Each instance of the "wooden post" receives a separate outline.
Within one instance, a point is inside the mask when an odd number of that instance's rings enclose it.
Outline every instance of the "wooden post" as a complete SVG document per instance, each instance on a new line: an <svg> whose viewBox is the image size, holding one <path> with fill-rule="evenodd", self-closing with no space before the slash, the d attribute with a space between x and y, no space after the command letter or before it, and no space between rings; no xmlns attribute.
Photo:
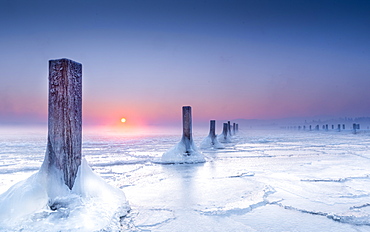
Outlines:
<svg viewBox="0 0 370 232"><path fill-rule="evenodd" d="M238 128L238 124L236 124L236 132L239 132Z"/></svg>
<svg viewBox="0 0 370 232"><path fill-rule="evenodd" d="M229 120L227 124L228 124L228 134L231 135L231 124Z"/></svg>
<svg viewBox="0 0 370 232"><path fill-rule="evenodd" d="M222 134L225 140L227 140L228 128L228 123L223 123L223 130Z"/></svg>
<svg viewBox="0 0 370 232"><path fill-rule="evenodd" d="M233 133L235 136L236 132L236 123L233 123Z"/></svg>
<svg viewBox="0 0 370 232"><path fill-rule="evenodd" d="M339 133L341 130L341 126L342 125L338 124L338 129Z"/></svg>
<svg viewBox="0 0 370 232"><path fill-rule="evenodd" d="M63 173L64 181L67 186L72 190L77 173L78 168L81 163L82 120L82 65L69 59L49 60L49 93L48 116L48 132L47 155L48 169L58 169Z"/></svg>
<svg viewBox="0 0 370 232"><path fill-rule="evenodd" d="M211 139L212 143L213 146L214 144L214 140L216 139L215 128L215 124L216 126L215 120L210 120L210 130L209 135Z"/></svg>
<svg viewBox="0 0 370 232"><path fill-rule="evenodd" d="M185 145L185 149L186 149L185 153L189 155L190 155L192 138L192 122L191 107L189 106L184 106L182 107L183 121L183 133L182 140Z"/></svg>

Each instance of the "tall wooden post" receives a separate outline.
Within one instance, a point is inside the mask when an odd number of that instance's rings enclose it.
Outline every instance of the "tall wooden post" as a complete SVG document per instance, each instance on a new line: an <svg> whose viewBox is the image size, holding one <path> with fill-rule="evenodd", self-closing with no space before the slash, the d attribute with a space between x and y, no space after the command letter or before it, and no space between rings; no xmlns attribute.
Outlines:
<svg viewBox="0 0 370 232"><path fill-rule="evenodd" d="M192 122L191 107L189 106L184 106L182 107L183 121L183 133L182 140L185 145L186 150L185 153L190 155L190 149L192 138Z"/></svg>
<svg viewBox="0 0 370 232"><path fill-rule="evenodd" d="M63 173L64 181L67 186L72 190L77 173L78 168L81 163L82 120L82 65L69 59L49 60L49 92L48 115L48 132L47 155L48 169L58 169Z"/></svg>
<svg viewBox="0 0 370 232"><path fill-rule="evenodd" d="M236 123L233 123L233 133L235 136L236 132Z"/></svg>

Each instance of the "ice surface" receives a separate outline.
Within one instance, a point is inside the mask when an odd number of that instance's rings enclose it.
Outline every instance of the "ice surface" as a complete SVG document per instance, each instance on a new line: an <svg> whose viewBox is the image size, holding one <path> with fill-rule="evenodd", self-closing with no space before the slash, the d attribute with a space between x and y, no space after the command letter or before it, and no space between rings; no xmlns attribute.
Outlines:
<svg viewBox="0 0 370 232"><path fill-rule="evenodd" d="M154 163L179 140L177 136L147 136L131 138L108 134L85 136L83 146L83 154L95 173L100 176L111 186L122 189L130 203L131 211L122 221L122 225L118 228L118 222L113 220L106 230L137 231L256 231L267 232L294 231L307 232L318 231L361 232L370 231L370 133L365 131L355 135L350 131L257 131L241 132L234 136L232 143L225 143L225 149L211 149L201 150L209 162L193 164L165 165ZM90 200L105 195L99 191L84 190L91 193L91 197L73 192L68 199L62 197L53 203L59 210L53 211L44 207L30 216L19 216L26 219L12 231L44 231L51 228L63 230L62 224L54 224L61 218L74 213L76 221L69 221L73 225L84 224L93 231L100 227L88 219L94 218L98 224L103 221L95 218L96 213L107 219L114 213L105 211L99 212L99 201ZM42 164L33 160L39 160L40 152L44 150L44 142L39 142L37 135L5 137L0 134L0 192L2 197L11 186L26 176L31 178L18 185L23 186L33 178L35 184L38 173L32 173ZM38 192L34 190L41 188L36 185L28 185L28 192L39 196L41 200L34 204L44 203L42 191ZM194 143L199 145L206 134L195 134ZM63 205L75 205L75 211L63 211ZM71 229L68 231L78 231L83 229ZM118 194L114 191L108 191L113 195ZM44 141L43 133L40 140Z"/></svg>

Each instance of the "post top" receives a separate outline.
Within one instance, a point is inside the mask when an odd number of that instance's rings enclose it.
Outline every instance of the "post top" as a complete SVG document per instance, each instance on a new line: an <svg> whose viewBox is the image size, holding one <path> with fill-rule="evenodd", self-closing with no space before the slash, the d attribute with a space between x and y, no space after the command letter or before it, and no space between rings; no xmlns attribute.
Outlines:
<svg viewBox="0 0 370 232"><path fill-rule="evenodd" d="M49 63L54 62L70 62L75 63L81 65L82 65L82 64L73 60L66 58L62 58L58 59L53 59L49 60Z"/></svg>

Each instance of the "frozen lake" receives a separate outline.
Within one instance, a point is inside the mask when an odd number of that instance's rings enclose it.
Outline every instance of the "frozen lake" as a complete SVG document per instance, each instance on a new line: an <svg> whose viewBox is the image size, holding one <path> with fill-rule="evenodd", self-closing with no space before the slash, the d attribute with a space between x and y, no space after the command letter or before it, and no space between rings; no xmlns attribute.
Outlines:
<svg viewBox="0 0 370 232"><path fill-rule="evenodd" d="M262 130L249 131L245 130L232 138L232 143L225 144L226 148L221 150L201 150L208 161L202 164L164 165L153 162L169 149L180 141L181 133L174 135L153 135L129 137L123 135L92 132L83 135L83 154L91 168L113 186L122 189L131 207L131 213L123 220L122 231L298 231L333 231L337 232L370 231L370 132L354 134L350 131L335 132ZM0 195L17 182L27 178L39 169L43 161L46 148L46 130L32 130L10 131L8 127L0 130ZM197 146L207 134L205 130L203 134L193 134ZM46 225L44 227L52 230L52 226Z"/></svg>

